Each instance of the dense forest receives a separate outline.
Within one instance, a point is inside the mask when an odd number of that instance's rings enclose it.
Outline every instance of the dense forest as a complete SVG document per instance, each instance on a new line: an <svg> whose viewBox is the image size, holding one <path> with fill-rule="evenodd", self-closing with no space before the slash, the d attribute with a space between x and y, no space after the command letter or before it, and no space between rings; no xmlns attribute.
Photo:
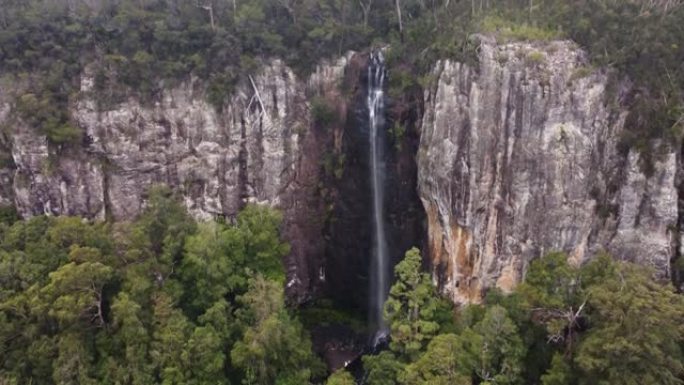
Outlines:
<svg viewBox="0 0 684 385"><path fill-rule="evenodd" d="M417 385L534 384L553 385L684 384L684 297L647 267L619 261L604 253L582 266L574 266L563 253L550 253L530 263L523 280L510 294L491 288L481 303L456 306L440 294L417 248L410 249L394 270L394 280L383 312L392 336L381 349L368 349L351 366L330 373L312 345L311 329L322 323L353 325L359 335L368 335L365 317L320 301L298 306L285 297L286 274L281 259L291 251L283 238L283 214L262 205L247 204L236 217L196 222L175 193L162 185L149 189L144 212L133 221L90 221L75 217L38 216L21 220L12 207L0 207L0 385L49 384L198 384L293 385L322 384ZM501 41L571 39L586 51L593 67L612 68L611 83L628 82L632 91L624 102L629 111L619 147L640 150L645 168L681 136L684 125L684 4L676 0L23 0L2 0L0 7L0 89L11 84L14 115L46 136L53 155L88 142L82 130L69 115L69 105L79 97L79 76L87 70L94 74L96 98L102 109L133 95L150 104L168 87L191 78L203 79L211 108L222 109L237 85L270 58L280 58L300 75L309 74L322 59L379 47L386 47L390 98L421 91L430 85L432 66L443 57L471 63L477 60L477 34L491 34ZM13 127L0 126L0 164L13 162L5 147ZM313 114L324 120L327 111L313 104Z"/></svg>
<svg viewBox="0 0 684 385"><path fill-rule="evenodd" d="M328 378L322 361L314 354L306 325L331 317L330 310L288 308L283 295L284 275L280 260L289 247L279 239L280 214L264 207L247 206L233 223L195 223L166 188L152 189L146 211L133 223L86 223L75 217L42 217L0 225L0 335L1 349L0 384L306 384L310 383L355 384L353 375L342 369ZM668 284L655 282L649 269L615 261L605 255L578 269L568 264L566 255L554 253L532 263L524 282L510 296L491 290L483 304L454 309L450 302L440 298L428 274L421 271L421 253L413 248L395 268L396 279L384 308L391 331L389 349L363 357L365 383L372 385L413 384L539 384L550 385L593 384L681 384L684 378L684 299Z"/></svg>
<svg viewBox="0 0 684 385"><path fill-rule="evenodd" d="M277 56L302 73L310 71L321 59L378 45L388 45L392 87L395 94L420 86L435 61L441 58L454 58L465 61L474 60L477 44L471 37L475 33L494 33L502 39L545 40L556 38L570 38L586 49L597 66L611 66L635 83L635 94L629 102L632 111L623 145L648 150L653 139L666 139L663 144L678 136L681 124L684 77L684 25L684 7L675 0L388 0L220 0L5 0L0 11L0 66L5 82L12 82L11 75L24 80L25 91L17 96L17 109L20 115L45 132L54 144L79 143L83 134L70 121L66 108L75 91L75 81L86 65L92 65L96 75L97 96L101 103L115 103L133 90L148 99L168 85L193 75L209 81L208 99L219 109L240 78L258 70L260 59Z"/></svg>

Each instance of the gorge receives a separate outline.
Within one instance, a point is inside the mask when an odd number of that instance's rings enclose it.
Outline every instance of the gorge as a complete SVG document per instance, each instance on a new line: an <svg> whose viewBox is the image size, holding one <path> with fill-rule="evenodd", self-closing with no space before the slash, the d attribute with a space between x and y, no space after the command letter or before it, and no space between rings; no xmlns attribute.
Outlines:
<svg viewBox="0 0 684 385"><path fill-rule="evenodd" d="M684 160L684 0L359 0L5 0L0 8L0 385L230 385L565 385L684 384Z"/></svg>
<svg viewBox="0 0 684 385"><path fill-rule="evenodd" d="M412 106L416 121L396 122L390 96L387 120L384 124L382 57L354 52L319 66L308 80L302 80L278 60L265 64L256 76L243 84L220 111L202 100L202 83L191 81L166 91L154 105L146 105L132 98L112 109L98 110L92 92L93 77L87 70L82 76L79 102L72 106L71 114L87 132L87 144L81 148L56 148L12 113L12 88L2 90L2 121L15 131L5 144L13 160L1 170L0 203L14 205L22 218L40 214L79 215L89 218L130 219L140 211L146 189L154 183L166 183L181 193L189 212L198 219L234 215L245 202L263 202L285 211L285 236L293 248L286 260L289 296L301 302L326 291L361 310L368 286L375 322L388 285L386 260L396 261L409 247L427 245L425 256L440 287L457 303L478 301L487 288L496 286L509 291L522 278L529 261L553 250L566 251L577 264L604 250L619 258L652 266L664 277L672 277L671 263L679 256L679 197L680 153L673 150L657 160L651 173L645 174L636 151L621 152L618 147L627 111L620 106L629 95L629 83L608 84L608 69L593 69L583 76L576 76L588 66L584 52L568 41L500 44L490 37L480 35L477 67L446 60L437 63L421 104ZM410 124L404 137L382 139L393 125ZM363 154L364 143L370 140L370 154ZM378 270L369 272L371 254ZM384 224L387 219L387 241L382 238ZM317 114L332 114L325 122ZM383 188L390 192L383 203Z"/></svg>

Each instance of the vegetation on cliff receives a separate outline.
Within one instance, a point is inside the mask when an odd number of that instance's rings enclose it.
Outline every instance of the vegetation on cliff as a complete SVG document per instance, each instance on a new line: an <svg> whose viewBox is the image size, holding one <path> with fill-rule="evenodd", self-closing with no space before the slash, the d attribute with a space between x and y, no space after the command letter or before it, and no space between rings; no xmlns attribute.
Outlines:
<svg viewBox="0 0 684 385"><path fill-rule="evenodd" d="M57 144L76 143L82 138L65 109L78 91L77 78L89 63L94 80L97 97L104 104L118 102L135 92L147 100L166 87L192 75L207 80L207 98L219 108L238 81L257 71L261 57L278 57L302 73L309 71L323 58L342 54L349 49L363 50L375 44L390 44L389 58L393 68L390 82L395 94L429 83L428 72L437 59L452 58L468 62L475 61L478 44L472 35L479 32L494 34L502 39L545 40L559 37L572 39L587 49L594 64L612 66L635 82L634 91L625 102L632 107L623 146L648 150L653 139L677 138L683 121L684 55L684 8L679 1L625 0L518 0L484 1L363 0L358 2L335 0L192 0L7 0L0 10L0 72L14 75L23 87L16 103L19 115L29 120Z"/></svg>

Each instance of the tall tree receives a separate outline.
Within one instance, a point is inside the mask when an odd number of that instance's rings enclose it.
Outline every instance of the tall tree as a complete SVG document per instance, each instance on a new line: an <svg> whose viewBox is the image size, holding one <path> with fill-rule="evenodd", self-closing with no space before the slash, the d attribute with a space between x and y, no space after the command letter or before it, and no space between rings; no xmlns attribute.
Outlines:
<svg viewBox="0 0 684 385"><path fill-rule="evenodd" d="M244 372L243 384L267 385L276 384L291 385L308 383L312 376L321 374L322 365L312 352L310 340L299 321L290 315L284 305L283 284L266 280L260 274L250 282L249 291L243 296L242 301L247 308L243 317L246 327L243 338L235 344L231 352L231 358L234 365Z"/></svg>
<svg viewBox="0 0 684 385"><path fill-rule="evenodd" d="M682 349L684 338L684 297L676 293L669 284L663 285L653 280L650 272L641 267L620 263L615 274L605 278L589 289L590 329L582 339L577 351L575 362L581 373L580 384L594 383L635 385L648 383L667 385L681 384L684 373L684 357Z"/></svg>
<svg viewBox="0 0 684 385"><path fill-rule="evenodd" d="M343 369L339 369L334 373L330 376L326 382L326 385L355 385L356 383L354 377L347 371Z"/></svg>
<svg viewBox="0 0 684 385"><path fill-rule="evenodd" d="M438 307L437 294L429 275L421 271L421 257L418 248L413 248L406 253L404 260L395 267L396 282L390 289L389 296L385 304L384 314L391 331L391 341L390 346L393 351L399 354L401 358L415 359L431 337L435 335L439 329L439 325L436 321L436 314Z"/></svg>
<svg viewBox="0 0 684 385"><path fill-rule="evenodd" d="M405 372L401 378L401 383L407 385L419 385L423 384L440 385L471 385L471 373L468 373L467 367L467 363L463 362L464 352L467 347L462 345L463 341L458 335L452 334L442 334L435 337L429 344L425 353L416 361L407 366Z"/></svg>
<svg viewBox="0 0 684 385"><path fill-rule="evenodd" d="M367 355L362 358L364 366L368 373L367 382L370 385L394 385L398 384L398 380L403 370L404 366L391 351L384 351L376 355Z"/></svg>

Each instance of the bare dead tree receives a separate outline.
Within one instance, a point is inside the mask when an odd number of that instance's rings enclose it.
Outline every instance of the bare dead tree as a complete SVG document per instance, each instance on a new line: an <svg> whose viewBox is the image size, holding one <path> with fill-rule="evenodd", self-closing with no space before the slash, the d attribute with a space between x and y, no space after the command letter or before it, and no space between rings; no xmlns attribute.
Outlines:
<svg viewBox="0 0 684 385"><path fill-rule="evenodd" d="M205 10L209 13L211 29L214 31L216 30L214 17L214 13L213 4L212 0L197 0L196 6Z"/></svg>
<svg viewBox="0 0 684 385"><path fill-rule="evenodd" d="M562 320L565 326L548 337L548 342L559 343L564 342L566 345L566 351L570 351L572 348L572 344L575 338L576 332L581 327L580 320L584 317L582 313L587 303L587 299L586 298L576 310L571 307L567 309L558 309L536 308L532 310L533 319L539 322L545 323L554 320Z"/></svg>
<svg viewBox="0 0 684 385"><path fill-rule="evenodd" d="M395 0L395 3L398 21L400 35L404 36L403 35L403 27L402 20L401 7L400 0Z"/></svg>
<svg viewBox="0 0 684 385"><path fill-rule="evenodd" d="M644 15L653 11L657 11L666 14L681 6L684 2L681 0L641 0L641 5L640 14Z"/></svg>
<svg viewBox="0 0 684 385"><path fill-rule="evenodd" d="M364 25L364 29L367 28L368 24L368 20L370 11L372 6L373 0L367 0L365 3L363 0L359 0L359 4L361 7L363 15Z"/></svg>

